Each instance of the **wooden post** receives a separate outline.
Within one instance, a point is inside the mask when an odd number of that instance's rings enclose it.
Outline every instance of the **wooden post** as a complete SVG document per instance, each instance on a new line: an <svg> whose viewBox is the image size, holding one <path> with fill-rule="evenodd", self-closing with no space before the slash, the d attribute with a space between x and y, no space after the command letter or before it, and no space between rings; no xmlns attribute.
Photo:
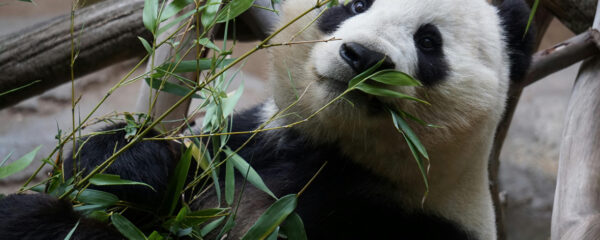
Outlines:
<svg viewBox="0 0 600 240"><path fill-rule="evenodd" d="M568 108L561 149L552 223L552 240L595 240L600 239L600 58L596 57L593 59L585 62L582 67L572 93Z"/></svg>
<svg viewBox="0 0 600 240"><path fill-rule="evenodd" d="M560 155L557 183L552 220L552 227L551 240L595 240L600 239L600 57L597 56L585 62L582 66L574 86L568 108ZM597 6L596 15L593 26L597 30L600 26L600 6Z"/></svg>

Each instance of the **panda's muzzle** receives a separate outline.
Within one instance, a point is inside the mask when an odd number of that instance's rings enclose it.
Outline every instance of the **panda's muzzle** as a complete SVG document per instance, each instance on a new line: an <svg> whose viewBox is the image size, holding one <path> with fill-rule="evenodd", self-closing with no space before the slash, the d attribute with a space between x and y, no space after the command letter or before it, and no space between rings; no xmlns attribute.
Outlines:
<svg viewBox="0 0 600 240"><path fill-rule="evenodd" d="M393 61L388 57L384 54L371 50L360 44L352 42L342 44L339 51L340 55L349 65L357 74L361 73L373 66L383 59L385 59L381 66L380 66L378 70L389 69L394 69L395 65Z"/></svg>

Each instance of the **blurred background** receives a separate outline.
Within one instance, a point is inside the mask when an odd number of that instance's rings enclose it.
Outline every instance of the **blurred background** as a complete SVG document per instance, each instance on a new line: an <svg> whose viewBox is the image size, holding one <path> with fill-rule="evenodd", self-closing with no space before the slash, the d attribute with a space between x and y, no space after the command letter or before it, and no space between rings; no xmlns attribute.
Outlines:
<svg viewBox="0 0 600 240"><path fill-rule="evenodd" d="M508 239L546 240L550 235L550 224L563 121L571 90L579 65L578 64L550 76L526 88L517 110L501 155L501 165L500 174L502 195L504 199ZM69 83L0 111L0 160L12 152L11 161L29 152L39 145L43 145L37 158L48 155L56 143L55 137L59 128L67 130L71 128L71 87ZM2 0L0 4L0 36L19 31L37 23L46 21L60 15L68 14L71 8L71 0L40 0L30 3ZM114 84L118 82L140 59L131 59L83 77L75 82L76 95L82 97L75 115L85 116ZM264 51L253 56L246 62L236 80L238 85L242 80L245 85L245 92L239 104L238 109L246 108L260 102L268 96L265 84L267 65L266 55ZM117 90L99 110L96 115L100 116L114 112L133 111L142 81L138 81ZM0 181L0 193L11 193L17 190L41 163L36 160L28 170ZM540 48L545 49L574 35L557 21L553 21ZM257 43L238 43L234 56L242 54ZM140 69L134 76L142 74L144 68Z"/></svg>

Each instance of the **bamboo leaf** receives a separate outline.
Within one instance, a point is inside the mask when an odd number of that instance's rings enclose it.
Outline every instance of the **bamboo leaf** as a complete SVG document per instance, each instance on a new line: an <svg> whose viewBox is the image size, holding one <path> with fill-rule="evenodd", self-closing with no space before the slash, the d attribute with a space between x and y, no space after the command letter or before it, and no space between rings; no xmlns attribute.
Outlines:
<svg viewBox="0 0 600 240"><path fill-rule="evenodd" d="M153 231L148 237L148 240L163 240L164 238L164 237L160 235L157 231Z"/></svg>
<svg viewBox="0 0 600 240"><path fill-rule="evenodd" d="M172 215L176 207L187 178L190 165L191 164L192 154L191 148L188 148L184 153L180 159L175 169L174 173L169 181L169 184L167 190L167 204L165 204L168 215Z"/></svg>
<svg viewBox="0 0 600 240"><path fill-rule="evenodd" d="M174 0L169 4L168 4L162 12L160 21L162 22L175 15L185 8L188 4L190 4L194 2L193 0Z"/></svg>
<svg viewBox="0 0 600 240"><path fill-rule="evenodd" d="M256 171L241 157L239 155L228 149L225 149L224 152L229 156L231 156L228 161L232 161L235 167L241 174L241 175L246 177L247 181L251 183L252 185L266 193L272 197L276 199L276 197L266 185L262 179Z"/></svg>
<svg viewBox="0 0 600 240"><path fill-rule="evenodd" d="M385 59L382 59L373 66L368 69L365 71L359 74L352 79L350 80L348 89L352 89L355 88L357 85L367 80L373 72L380 67L383 63Z"/></svg>
<svg viewBox="0 0 600 240"><path fill-rule="evenodd" d="M149 86L154 89L169 93L178 96L185 96L190 93L193 89L190 89L184 86L183 86L166 81L163 84L163 80L159 79L152 78L146 78L145 80L148 85ZM192 98L198 98L202 99L201 95L196 94L192 94Z"/></svg>
<svg viewBox="0 0 600 240"><path fill-rule="evenodd" d="M71 194L73 198L77 196L76 200L89 205L98 205L104 207L108 207L116 204L119 200L117 196L111 193L101 191L92 189L86 189L77 195L77 191ZM90 209L81 209L84 210L89 210L93 207L90 207Z"/></svg>
<svg viewBox="0 0 600 240"><path fill-rule="evenodd" d="M210 49L214 50L218 52L221 52L221 49L213 43L210 39L206 38L203 38L199 40L196 42L200 45L202 45Z"/></svg>
<svg viewBox="0 0 600 240"><path fill-rule="evenodd" d="M427 175L427 169L425 166L425 162L421 156L422 156L429 160L429 157L424 147L418 138L403 118L399 114L394 111L390 109L394 124L397 130L401 133L405 140L421 172L424 182L426 189L424 200L429 191L429 185Z"/></svg>
<svg viewBox="0 0 600 240"><path fill-rule="evenodd" d="M209 233L211 232L219 226L226 218L227 217L223 216L212 222L206 225L202 228L200 232L201 236L205 236Z"/></svg>
<svg viewBox="0 0 600 240"><path fill-rule="evenodd" d="M360 83L360 84L355 87L355 88L368 94L377 96L388 97L404 99L410 100L426 104L430 105L429 104L429 103L425 101L408 95L391 90L383 88L379 88L375 86L365 83Z"/></svg>
<svg viewBox="0 0 600 240"><path fill-rule="evenodd" d="M146 51L150 54L152 54L153 51L151 45L143 38L138 36L138 38L141 42Z"/></svg>
<svg viewBox="0 0 600 240"><path fill-rule="evenodd" d="M174 73L196 72L197 71L210 70L212 66L212 59L199 59L197 60L182 61L175 69L175 63L168 63L164 64L159 67L162 70ZM228 65L236 59L224 59L218 64L218 68Z"/></svg>
<svg viewBox="0 0 600 240"><path fill-rule="evenodd" d="M21 171L25 169L31 164L37 153L41 148L43 146L39 146L32 151L26 154L17 160L9 164L0 167L0 179L2 179L12 175Z"/></svg>
<svg viewBox="0 0 600 240"><path fill-rule="evenodd" d="M525 37L529 31L530 28L535 16L537 10L539 6L539 0L535 0L535 1L532 7L531 11L526 28L524 33L523 34L523 38L525 38Z"/></svg>
<svg viewBox="0 0 600 240"><path fill-rule="evenodd" d="M229 94L227 98L223 98L222 101L222 107L223 117L227 117L231 114L233 113L234 109L242 95L244 91L244 86L243 81L238 88L233 94Z"/></svg>
<svg viewBox="0 0 600 240"><path fill-rule="evenodd" d="M145 0L145 2L143 12L143 20L144 26L154 34L155 34L157 21L158 9L158 0Z"/></svg>
<svg viewBox="0 0 600 240"><path fill-rule="evenodd" d="M228 3L219 13L217 18L217 22L219 23L231 20L238 16L247 10L251 7L254 1L255 0L235 0Z"/></svg>
<svg viewBox="0 0 600 240"><path fill-rule="evenodd" d="M265 239L267 240L277 240L278 238L280 227L276 227L274 231Z"/></svg>
<svg viewBox="0 0 600 240"><path fill-rule="evenodd" d="M307 234L306 234L303 222L300 216L296 213L291 213L287 218L281 225L281 232L285 233L285 234L288 238L288 240L307 240Z"/></svg>
<svg viewBox="0 0 600 240"><path fill-rule="evenodd" d="M378 72L372 77L370 79L384 84L398 86L423 86L420 82L409 75L404 73L393 70L384 70L379 72Z"/></svg>
<svg viewBox="0 0 600 240"><path fill-rule="evenodd" d="M147 187L153 190L154 191L156 191L153 187L145 183L139 182L123 179L121 179L119 175L107 174L97 174L89 180L90 183L97 186L123 185L139 185Z"/></svg>
<svg viewBox="0 0 600 240"><path fill-rule="evenodd" d="M265 211L259 218L256 222L248 231L242 239L243 240L251 240L264 239L270 235L295 209L297 205L297 197L294 193L289 195L285 196L278 200Z"/></svg>
<svg viewBox="0 0 600 240"><path fill-rule="evenodd" d="M78 220L74 227L73 227L67 235L68 236L65 236L64 240L70 240L73 234L77 228L80 222L80 220Z"/></svg>
<svg viewBox="0 0 600 240"><path fill-rule="evenodd" d="M214 21L221 4L222 0L208 0L205 5L206 6L202 13L201 17L201 21L202 25L205 29L209 29L211 25L212 25Z"/></svg>
<svg viewBox="0 0 600 240"><path fill-rule="evenodd" d="M235 190L235 180L234 165L233 161L227 159L226 164L225 185L225 200L230 207L233 203L234 194Z"/></svg>
<svg viewBox="0 0 600 240"><path fill-rule="evenodd" d="M162 34L173 27L174 26L184 20L189 18L192 15L201 9L205 8L203 7L205 6L201 7L200 6L199 10L194 9L189 11L173 20L168 22L167 24L162 24L158 30L156 34L158 36ZM167 20L166 19L162 19L164 15L164 11L161 17L161 21Z"/></svg>
<svg viewBox="0 0 600 240"><path fill-rule="evenodd" d="M423 146L418 137L403 118L402 116L393 110L390 109L390 112L392 115L393 122L397 129L405 134L417 149L420 154L427 159L429 159L429 157L425 147Z"/></svg>
<svg viewBox="0 0 600 240"><path fill-rule="evenodd" d="M140 230L132 223L127 219L118 213L114 213L111 217L111 221L112 223L119 232L128 239L131 240L146 240L146 238L142 231Z"/></svg>

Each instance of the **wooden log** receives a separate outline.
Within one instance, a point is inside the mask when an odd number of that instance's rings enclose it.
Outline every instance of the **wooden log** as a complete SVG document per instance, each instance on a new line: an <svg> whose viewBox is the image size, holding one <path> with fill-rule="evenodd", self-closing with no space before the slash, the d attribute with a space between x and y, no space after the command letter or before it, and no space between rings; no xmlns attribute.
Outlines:
<svg viewBox="0 0 600 240"><path fill-rule="evenodd" d="M552 240L568 240L572 239L585 240L595 240L600 239L600 133L600 80L600 58L597 57L584 63L575 84L568 107L562 142L552 223Z"/></svg>
<svg viewBox="0 0 600 240"><path fill-rule="evenodd" d="M57 86L70 80L70 56L71 52L70 19L70 14L51 19L51 20L0 39L0 93L23 86L36 80L40 82L19 91L5 95L0 97L0 109L12 105ZM75 32L77 48L79 52L75 65L75 77L79 77L111 65L117 62L139 56L146 52L137 37L140 36L150 40L150 32L144 28L142 18L143 0L107 0L76 11L75 16Z"/></svg>

